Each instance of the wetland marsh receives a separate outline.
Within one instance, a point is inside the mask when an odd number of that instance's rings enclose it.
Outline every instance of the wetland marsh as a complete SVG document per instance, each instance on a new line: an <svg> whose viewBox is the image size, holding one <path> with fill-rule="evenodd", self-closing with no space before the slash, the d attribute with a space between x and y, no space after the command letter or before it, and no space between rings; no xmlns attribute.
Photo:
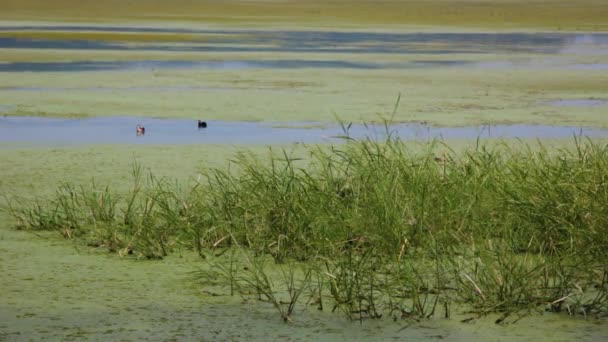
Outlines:
<svg viewBox="0 0 608 342"><path fill-rule="evenodd" d="M602 71L607 63L608 35L601 33L422 32L305 31L181 29L98 25L94 26L6 26L0 31L4 62L0 64L3 83L0 87L0 105L5 106L4 115L69 116L106 116L129 115L171 118L247 121L306 121L335 122L337 114L345 122L372 122L390 114L395 122L427 122L437 125L465 125L519 123L576 126L604 126L605 94L602 85L608 83L608 77ZM189 41L152 41L159 34L195 36ZM575 116L569 106L557 105L561 101L579 102ZM395 100L400 93L403 97L396 111L392 113ZM142 42L137 35L152 35ZM585 103L593 99L600 101L591 106Z"/></svg>
<svg viewBox="0 0 608 342"><path fill-rule="evenodd" d="M607 185L608 72L608 5L601 1L532 0L384 1L210 1L82 1L0 1L0 192L2 196L0 223L0 340L381 340L410 338L417 340L603 340L608 338ZM146 126L146 135L135 136L136 124ZM196 120L207 120L208 128L198 129Z"/></svg>

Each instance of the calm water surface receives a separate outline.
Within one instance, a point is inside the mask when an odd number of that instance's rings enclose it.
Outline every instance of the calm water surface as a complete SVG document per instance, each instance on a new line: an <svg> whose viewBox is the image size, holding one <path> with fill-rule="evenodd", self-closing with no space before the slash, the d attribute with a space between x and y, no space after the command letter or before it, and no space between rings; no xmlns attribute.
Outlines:
<svg viewBox="0 0 608 342"><path fill-rule="evenodd" d="M551 101L547 103L553 106L564 107L597 107L608 106L608 100L602 99L560 99L558 100Z"/></svg>
<svg viewBox="0 0 608 342"><path fill-rule="evenodd" d="M41 144L46 146L59 145L104 144L274 144L341 142L346 136L356 139L385 139L388 134L406 140L477 138L567 138L576 135L595 137L608 136L608 129L576 127L572 126L524 125L500 125L465 127L438 127L420 123L394 124L387 128L383 125L377 124L362 125L354 124L344 128L339 125L314 122L290 122L284 123L262 122L240 122L210 121L206 129L199 129L196 120L151 118L122 116L118 117L102 117L78 119L66 119L31 117L9 117L0 117L0 142L25 143ZM146 134L138 137L135 133L135 127L140 124L146 127Z"/></svg>

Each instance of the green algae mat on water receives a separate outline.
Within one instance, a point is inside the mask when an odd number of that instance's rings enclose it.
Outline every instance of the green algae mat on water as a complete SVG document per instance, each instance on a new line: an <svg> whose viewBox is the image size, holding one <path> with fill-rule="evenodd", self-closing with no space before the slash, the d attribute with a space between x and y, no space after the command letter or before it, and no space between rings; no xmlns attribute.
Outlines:
<svg viewBox="0 0 608 342"><path fill-rule="evenodd" d="M9 228L10 219L2 215L0 229L0 289L0 341L58 340L175 340L179 341L200 340L264 341L273 340L296 341L374 341L392 339L436 340L441 338L453 341L488 340L497 341L595 341L608 339L607 322L574 320L553 314L529 317L513 325L499 326L493 323L496 317L490 316L470 324L461 323L456 320L427 320L422 323L382 321L348 322L342 316L299 309L293 322L288 324L282 322L270 304L253 302L245 305L236 297L212 297L193 284L192 272L200 270L200 262L197 257L188 253L153 262L124 259L46 235L38 236Z"/></svg>
<svg viewBox="0 0 608 342"><path fill-rule="evenodd" d="M607 105L593 106L582 105L577 107L554 105L552 101L563 99L605 99L604 84L608 84L608 74L594 70L564 70L558 66L545 69L524 68L506 69L461 68L457 67L394 70L284 69L218 70L190 69L60 72L20 72L2 73L3 85L0 89L0 103L7 106L3 114L17 116L78 117L132 115L155 117L234 121L303 121L334 122L337 116L345 122L373 122L390 116L399 93L402 97L393 119L398 122L427 122L434 125L461 126L487 124L511 124L515 123L607 127L608 123L605 114Z"/></svg>

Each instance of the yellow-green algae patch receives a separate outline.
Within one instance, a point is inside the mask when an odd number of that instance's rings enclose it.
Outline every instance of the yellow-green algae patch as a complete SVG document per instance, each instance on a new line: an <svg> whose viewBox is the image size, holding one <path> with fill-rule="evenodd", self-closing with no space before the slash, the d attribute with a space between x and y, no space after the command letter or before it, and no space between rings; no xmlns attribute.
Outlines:
<svg viewBox="0 0 608 342"><path fill-rule="evenodd" d="M22 39L40 39L63 40L86 40L109 41L136 42L203 42L207 40L206 35L198 34L199 35L179 33L162 33L118 32L93 32L81 31L77 32L71 31L67 32L57 31L8 31L0 31L0 37L8 37Z"/></svg>
<svg viewBox="0 0 608 342"><path fill-rule="evenodd" d="M0 4L3 10L0 19L7 20L44 20L86 22L146 21L151 22L183 22L238 26L296 26L329 27L374 26L389 27L411 25L430 25L497 28L501 29L542 28L556 30L607 30L608 5L605 1L587 0L572 1L566 0L431 0L426 1L406 0L389 0L375 1L371 0L349 1L334 0L324 1L315 0L311 1L283 0L259 1L232 0L228 1L198 1L182 0L172 1L154 0L126 2L117 0L100 1L88 0L63 0L50 2L42 0L26 0L22 1L2 0Z"/></svg>

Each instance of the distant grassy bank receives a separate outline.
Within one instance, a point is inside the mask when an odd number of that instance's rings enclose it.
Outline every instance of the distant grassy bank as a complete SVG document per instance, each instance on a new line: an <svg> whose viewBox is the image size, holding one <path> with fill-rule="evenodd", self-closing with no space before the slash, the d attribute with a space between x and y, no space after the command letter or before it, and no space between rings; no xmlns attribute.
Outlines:
<svg viewBox="0 0 608 342"><path fill-rule="evenodd" d="M515 29L530 28L534 29L599 31L608 30L608 5L605 1L583 0L576 1L564 0L482 0L374 1L370 0L352 1L331 0L327 1L303 1L289 0L257 1L232 0L226 1L200 1L182 0L172 1L154 0L125 2L118 0L97 1L91 0L61 0L55 1L33 0L1 0L0 20L33 20L91 22L127 21L185 22L239 26L269 26L299 25L317 27L383 27L417 25L480 27L500 29Z"/></svg>

